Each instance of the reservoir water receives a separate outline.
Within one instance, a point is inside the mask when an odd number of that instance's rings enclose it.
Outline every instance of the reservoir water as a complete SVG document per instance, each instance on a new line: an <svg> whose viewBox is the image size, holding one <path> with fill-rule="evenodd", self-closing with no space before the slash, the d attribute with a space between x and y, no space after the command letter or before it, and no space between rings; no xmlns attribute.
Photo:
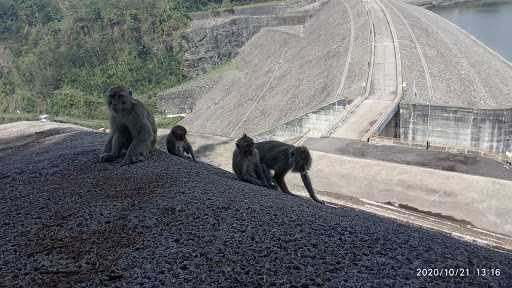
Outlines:
<svg viewBox="0 0 512 288"><path fill-rule="evenodd" d="M435 7L431 8L432 11L454 23L474 36L488 46L512 62L512 1L481 1L476 3L456 4L458 5L443 7Z"/></svg>

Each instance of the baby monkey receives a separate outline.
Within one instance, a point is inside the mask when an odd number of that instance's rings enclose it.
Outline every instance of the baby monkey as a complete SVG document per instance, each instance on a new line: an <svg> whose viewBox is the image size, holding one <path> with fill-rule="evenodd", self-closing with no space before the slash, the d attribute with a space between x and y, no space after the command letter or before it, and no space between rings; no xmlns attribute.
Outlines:
<svg viewBox="0 0 512 288"><path fill-rule="evenodd" d="M252 184L274 189L275 186L272 184L272 180L269 174L265 174L266 169L263 168L260 162L259 152L255 148L253 139L244 134L243 136L236 141L236 147L233 153L232 166L235 175L241 180Z"/></svg>
<svg viewBox="0 0 512 288"><path fill-rule="evenodd" d="M182 158L187 159L189 154L193 161L197 161L196 160L192 147L188 141L186 137L187 132L186 128L180 125L177 125L172 128L167 137L166 142L167 151L171 154Z"/></svg>
<svg viewBox="0 0 512 288"><path fill-rule="evenodd" d="M324 202L315 195L309 176L307 172L310 168L312 163L312 159L308 149L302 146L298 147L285 143L277 141L265 141L254 144L257 151L258 150L262 166L266 169L265 174L270 174L270 170L274 171L273 179L283 192L291 194L284 179L286 174L290 171L300 173L302 181L311 198L315 201L324 204Z"/></svg>
<svg viewBox="0 0 512 288"><path fill-rule="evenodd" d="M107 90L107 103L110 114L110 125L111 131L110 136L105 146L104 151L100 158L101 162L111 162L124 156L122 166L133 163L145 160L154 148L157 140L157 130L155 120L152 114L146 108L143 103L133 97L131 90L121 86L117 86Z"/></svg>

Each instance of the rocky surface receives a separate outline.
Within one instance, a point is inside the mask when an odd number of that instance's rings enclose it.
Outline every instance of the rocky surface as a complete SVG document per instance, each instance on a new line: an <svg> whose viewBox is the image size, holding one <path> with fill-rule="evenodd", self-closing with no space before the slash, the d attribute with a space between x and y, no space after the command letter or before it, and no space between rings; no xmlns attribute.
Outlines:
<svg viewBox="0 0 512 288"><path fill-rule="evenodd" d="M264 27L272 27L296 25L303 25L312 14L318 9L318 5L304 6L298 6L288 7L280 3L270 3L251 7L236 7L232 9L217 10L208 12L199 12L192 15L194 20L191 24L190 28L182 34L182 45L184 49L184 73L190 77L194 77L203 74L214 67L236 57L240 48ZM304 7L301 9L296 7Z"/></svg>
<svg viewBox="0 0 512 288"><path fill-rule="evenodd" d="M173 157L161 151L155 152L148 161L125 167L114 164L99 163L98 156L107 135L63 126L54 127L50 134L42 124L36 129L28 129L26 124L0 125L0 139L15 143L17 138L30 136L37 130L37 137L16 146L2 146L0 153L0 192L3 200L0 204L0 287L287 287L477 287L481 286L508 287L512 284L512 254L487 249L440 234L347 208L336 208L319 205L309 200L293 197L237 181L231 174L203 163L194 163ZM471 277L417 277L417 268L469 268ZM499 268L500 276L477 277L475 268Z"/></svg>
<svg viewBox="0 0 512 288"><path fill-rule="evenodd" d="M228 77L225 73L215 73L215 75L208 75L211 73L208 73L192 79L181 85L159 92L157 96L158 106L158 110L164 113L178 114L183 113L190 113L194 108L198 100L209 91L216 86L221 79Z"/></svg>

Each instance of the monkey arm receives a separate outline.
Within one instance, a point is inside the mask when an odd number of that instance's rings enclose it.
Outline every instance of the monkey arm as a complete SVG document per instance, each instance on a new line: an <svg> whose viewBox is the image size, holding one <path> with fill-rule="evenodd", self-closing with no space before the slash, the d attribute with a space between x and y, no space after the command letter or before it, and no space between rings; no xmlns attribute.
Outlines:
<svg viewBox="0 0 512 288"><path fill-rule="evenodd" d="M185 148L185 152L191 156L193 161L197 161L196 160L193 150L192 146L187 142L189 141L187 141L184 147Z"/></svg>
<svg viewBox="0 0 512 288"><path fill-rule="evenodd" d="M115 158L113 154L112 153L112 146L114 137L114 133L110 133L107 143L105 145L103 153L100 156L100 161L103 162L111 162L115 160Z"/></svg>
<svg viewBox="0 0 512 288"><path fill-rule="evenodd" d="M176 155L177 155L176 146L176 141L173 136L169 136L167 137L166 146L167 150L169 154Z"/></svg>
<svg viewBox="0 0 512 288"><path fill-rule="evenodd" d="M114 134L112 133L110 133L109 136L107 143L105 144L103 153L106 154L107 154L111 153L112 149L112 143Z"/></svg>
<svg viewBox="0 0 512 288"><path fill-rule="evenodd" d="M268 187L265 183L261 181L253 170L258 168L253 166L254 164L250 162L246 161L247 162L241 163L241 170L237 175L241 180L255 185L266 187Z"/></svg>
<svg viewBox="0 0 512 288"><path fill-rule="evenodd" d="M323 204L325 204L324 201L320 200L315 194L313 188L308 174L306 173L308 172L304 172L300 173L302 181L311 198L316 202Z"/></svg>
<svg viewBox="0 0 512 288"><path fill-rule="evenodd" d="M265 178L267 183L269 183L273 190L274 189L278 189L276 185L273 183L272 176L270 172L270 169L264 164L262 164L263 171L264 175Z"/></svg>

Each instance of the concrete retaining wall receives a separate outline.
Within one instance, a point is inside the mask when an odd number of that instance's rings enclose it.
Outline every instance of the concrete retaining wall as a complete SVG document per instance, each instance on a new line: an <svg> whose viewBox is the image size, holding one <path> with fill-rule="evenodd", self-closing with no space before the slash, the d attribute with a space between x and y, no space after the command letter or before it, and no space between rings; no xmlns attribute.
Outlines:
<svg viewBox="0 0 512 288"><path fill-rule="evenodd" d="M242 16L262 16L277 15L283 13L286 7L281 3L270 3L268 4L263 4L255 6L247 7L238 7L209 11L192 13L191 16L193 20L202 20L214 17L219 17Z"/></svg>
<svg viewBox="0 0 512 288"><path fill-rule="evenodd" d="M433 106L430 107L430 124L429 121L429 105L407 104L400 104L400 105L400 135L402 140L417 143L430 141L431 145L442 146L449 146L468 147L468 149L486 150L501 154L512 150L512 109L473 109L453 107Z"/></svg>
<svg viewBox="0 0 512 288"><path fill-rule="evenodd" d="M236 17L225 21L218 24L204 27L200 27L184 32L182 36L182 45L184 49L184 73L189 77L193 77L204 73L213 67L237 56L240 48L264 27L302 25L306 22L310 15L306 13L302 15L279 16L243 17Z"/></svg>
<svg viewBox="0 0 512 288"><path fill-rule="evenodd" d="M267 131L256 136L257 141L272 140L278 140L283 141L299 137L306 135L310 137L319 137L327 135L328 131L336 124L340 116L345 109L347 104L345 100L343 99L334 103L296 119Z"/></svg>

